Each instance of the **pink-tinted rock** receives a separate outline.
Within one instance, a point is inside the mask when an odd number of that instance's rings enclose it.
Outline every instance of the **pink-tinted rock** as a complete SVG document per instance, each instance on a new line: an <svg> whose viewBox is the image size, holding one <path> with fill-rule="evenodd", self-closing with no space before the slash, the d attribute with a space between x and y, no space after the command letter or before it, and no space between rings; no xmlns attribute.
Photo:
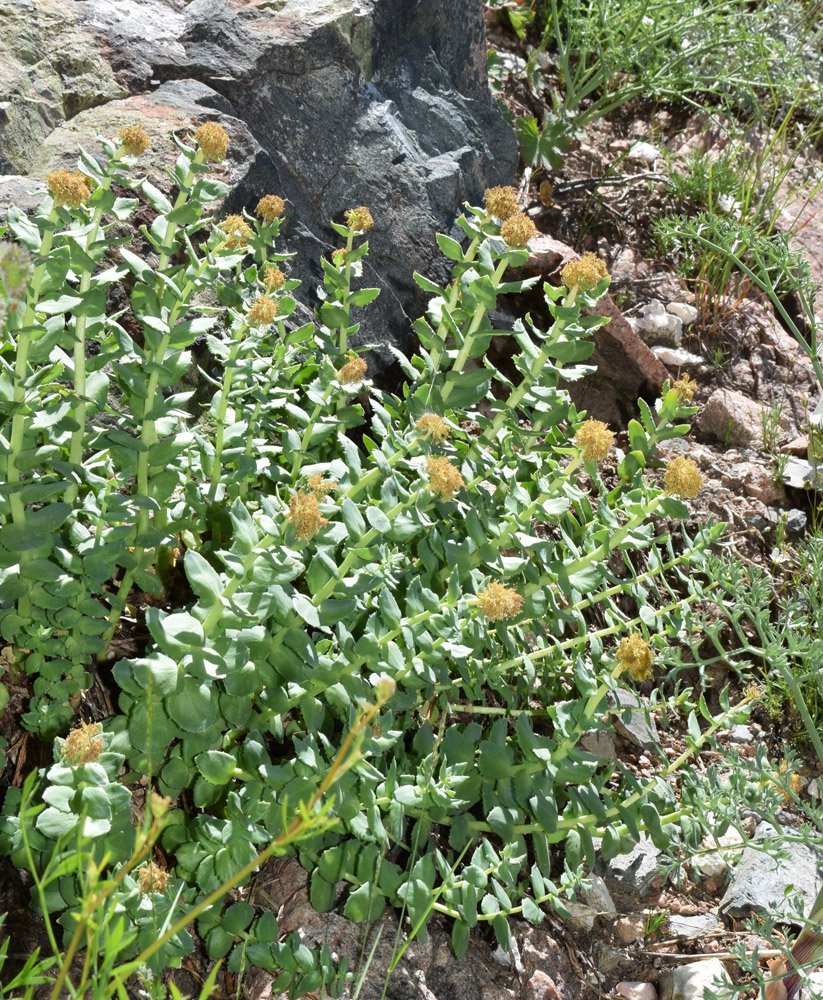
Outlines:
<svg viewBox="0 0 823 1000"><path fill-rule="evenodd" d="M535 970L525 986L522 995L522 1000L563 1000L552 978L546 973L539 970Z"/></svg>
<svg viewBox="0 0 823 1000"><path fill-rule="evenodd" d="M757 447L762 443L762 415L765 411L765 407L737 391L720 388L711 395L698 416L698 425L702 433L718 440L728 446Z"/></svg>
<svg viewBox="0 0 823 1000"><path fill-rule="evenodd" d="M643 982L621 982L615 989L616 994L626 1000L657 1000L658 994L655 988L651 983Z"/></svg>

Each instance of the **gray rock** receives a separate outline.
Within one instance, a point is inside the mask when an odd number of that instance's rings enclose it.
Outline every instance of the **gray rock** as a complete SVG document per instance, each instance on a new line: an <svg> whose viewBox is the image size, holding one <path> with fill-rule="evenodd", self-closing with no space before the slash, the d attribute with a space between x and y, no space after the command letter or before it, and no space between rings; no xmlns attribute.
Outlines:
<svg viewBox="0 0 823 1000"><path fill-rule="evenodd" d="M363 284L380 286L384 293L359 317L364 325L354 342L388 344L409 351L413 341L411 322L424 312L428 296L411 279L415 269L443 281L450 272L434 241L435 231L449 231L462 202L481 203L484 187L510 182L517 164L517 144L488 91L483 8L477 0L280 0L262 4L238 4L217 0L86 0L82 3L42 0L33 19L27 5L4 5L0 14L9 59L0 70L0 90L9 97L0 136L0 173L43 175L55 166L73 166L78 140L94 148L94 136L140 120L158 143L146 163L155 184L163 177L160 161L173 132L189 135L191 127L214 118L228 129L232 146L224 174L235 187L223 210L253 210L262 194L277 193L288 201L282 249L299 252L290 275L302 279L309 295L323 279L318 258L340 242L329 226L349 208L368 205L375 220ZM35 65L53 66L39 98L33 101ZM389 349L381 349L381 368L394 362ZM51 59L38 61L33 55L47 47ZM55 45L64 58L51 58Z"/></svg>
<svg viewBox="0 0 823 1000"><path fill-rule="evenodd" d="M608 733L602 730L599 730L584 734L580 742L582 747L589 753L602 759L614 760L616 757L616 752L612 736Z"/></svg>
<svg viewBox="0 0 823 1000"><path fill-rule="evenodd" d="M693 938L710 932L720 926L722 922L715 914L709 913L700 915L689 916L673 915L668 918L668 929L673 935L680 938Z"/></svg>
<svg viewBox="0 0 823 1000"><path fill-rule="evenodd" d="M653 299L643 307L641 316L630 321L635 329L640 333L644 340L648 343L679 348L682 338L682 331L683 321L676 315L668 312L660 300Z"/></svg>
<svg viewBox="0 0 823 1000"><path fill-rule="evenodd" d="M587 877L589 888L581 892L581 898L585 904L599 913L617 913L616 906L602 878L594 873Z"/></svg>
<svg viewBox="0 0 823 1000"><path fill-rule="evenodd" d="M719 983L732 984L720 959L712 958L673 968L661 973L659 982L660 1000L704 1000L707 988L719 993Z"/></svg>
<svg viewBox="0 0 823 1000"><path fill-rule="evenodd" d="M619 883L624 887L635 890L641 895L646 894L653 887L662 883L662 877L656 868L660 852L644 834L630 853L605 860L597 853L596 858L595 871L608 883L612 881Z"/></svg>
<svg viewBox="0 0 823 1000"><path fill-rule="evenodd" d="M655 750L659 740L655 724L648 712L648 703L634 692L623 688L618 688L609 695L609 703L613 706L621 708L622 712L614 716L615 727L618 733L635 745L645 750Z"/></svg>
<svg viewBox="0 0 823 1000"><path fill-rule="evenodd" d="M823 886L822 857L818 851L803 843L787 842L783 845L791 857L786 861L779 861L752 847L745 847L733 872L727 889L719 905L720 914L736 919L768 910L776 910L789 919L795 911L789 902L802 898L807 912ZM761 822L755 830L754 840L761 840L777 832L769 823Z"/></svg>
<svg viewBox="0 0 823 1000"><path fill-rule="evenodd" d="M823 477L821 473L822 467L803 459L793 457L788 460L783 471L783 478L785 483L795 489L807 489L812 488L819 491L823 486Z"/></svg>
<svg viewBox="0 0 823 1000"><path fill-rule="evenodd" d="M737 391L723 388L714 391L703 408L698 418L699 425L702 432L728 445L743 447L761 442L762 436L762 416L767 408Z"/></svg>
<svg viewBox="0 0 823 1000"><path fill-rule="evenodd" d="M807 517L804 511L796 508L793 508L786 512L785 519L785 526L787 533L797 535L801 533L805 528L807 523Z"/></svg>

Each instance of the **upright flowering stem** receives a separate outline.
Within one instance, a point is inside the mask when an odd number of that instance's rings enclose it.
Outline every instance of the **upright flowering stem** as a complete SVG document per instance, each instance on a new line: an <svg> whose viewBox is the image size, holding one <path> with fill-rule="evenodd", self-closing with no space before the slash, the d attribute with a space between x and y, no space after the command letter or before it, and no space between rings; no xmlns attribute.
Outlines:
<svg viewBox="0 0 823 1000"><path fill-rule="evenodd" d="M220 398L215 423L215 437L214 454L208 499L212 503L216 500L217 490L222 477L222 454L224 446L225 426L231 388L237 368L237 360L245 330L245 324L238 333L232 346L224 370Z"/></svg>

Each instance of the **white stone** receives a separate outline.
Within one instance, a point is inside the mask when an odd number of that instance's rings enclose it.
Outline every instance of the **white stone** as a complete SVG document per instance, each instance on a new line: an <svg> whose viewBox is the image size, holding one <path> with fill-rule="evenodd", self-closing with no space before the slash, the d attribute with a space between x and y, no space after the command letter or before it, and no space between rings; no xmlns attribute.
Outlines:
<svg viewBox="0 0 823 1000"><path fill-rule="evenodd" d="M698 316L698 310L694 306L687 303L677 301L669 303L666 310L671 314L679 317L684 325L688 326L695 322Z"/></svg>
<svg viewBox="0 0 823 1000"><path fill-rule="evenodd" d="M599 913L617 913L616 906L602 878L595 874L590 874L586 880L589 884L589 888L581 891L581 898L586 905Z"/></svg>
<svg viewBox="0 0 823 1000"><path fill-rule="evenodd" d="M631 160L645 163L649 165L653 165L655 161L661 157L661 152L657 147L649 143L643 142L637 142L632 145L627 157Z"/></svg>
<svg viewBox="0 0 823 1000"><path fill-rule="evenodd" d="M814 778L809 783L807 787L807 793L811 799L816 800L820 798L818 779Z"/></svg>
<svg viewBox="0 0 823 1000"><path fill-rule="evenodd" d="M717 957L680 966L660 974L660 1000L704 1000L707 990L722 991L718 984L729 980L721 961Z"/></svg>
<svg viewBox="0 0 823 1000"><path fill-rule="evenodd" d="M687 367L695 367L704 365L704 358L681 348L675 349L663 346L655 346L650 349L662 363L672 368Z"/></svg>
<svg viewBox="0 0 823 1000"><path fill-rule="evenodd" d="M623 982L618 984L615 990L616 994L626 1000L657 1000L657 992L655 988L651 983L643 982Z"/></svg>

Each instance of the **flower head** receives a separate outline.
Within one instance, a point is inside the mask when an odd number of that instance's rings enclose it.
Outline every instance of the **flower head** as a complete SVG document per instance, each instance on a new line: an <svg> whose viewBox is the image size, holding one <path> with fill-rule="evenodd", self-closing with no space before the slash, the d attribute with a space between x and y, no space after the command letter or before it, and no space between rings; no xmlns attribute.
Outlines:
<svg viewBox="0 0 823 1000"><path fill-rule="evenodd" d="M686 372L682 377L674 382L672 387L677 393L678 401L686 403L691 402L694 396L697 386L696 381L692 380Z"/></svg>
<svg viewBox="0 0 823 1000"><path fill-rule="evenodd" d="M225 159L228 145L228 136L224 128L215 122L207 122L195 129L194 136L195 141L206 159L219 162Z"/></svg>
<svg viewBox="0 0 823 1000"><path fill-rule="evenodd" d="M87 200L90 192L90 180L78 170L71 172L64 169L59 169L46 174L46 180L49 190L57 205L67 205L73 208L78 207Z"/></svg>
<svg viewBox="0 0 823 1000"><path fill-rule="evenodd" d="M64 741L61 750L62 757L67 764L75 766L97 760L103 750L100 727L94 723L83 722L79 727L71 731Z"/></svg>
<svg viewBox="0 0 823 1000"><path fill-rule="evenodd" d="M429 479L428 488L444 501L450 500L458 490L464 486L464 481L460 472L448 459L440 457L434 458L430 457L427 461L427 468Z"/></svg>
<svg viewBox="0 0 823 1000"><path fill-rule="evenodd" d="M482 591L478 595L478 602L482 610L491 621L513 618L520 613L524 598L512 588L494 580Z"/></svg>
<svg viewBox="0 0 823 1000"><path fill-rule="evenodd" d="M653 653L648 643L638 634L633 634L620 640L616 653L616 658L621 668L629 673L635 680L642 681L651 677L653 672Z"/></svg>
<svg viewBox="0 0 823 1000"><path fill-rule="evenodd" d="M291 495L289 506L289 517L294 527L297 537L302 540L307 540L313 537L328 521L320 513L317 495L313 492L298 491Z"/></svg>
<svg viewBox="0 0 823 1000"><path fill-rule="evenodd" d="M256 214L262 218L265 224L269 225L283 214L285 205L284 200L280 197L276 195L266 195L259 200L256 209Z"/></svg>
<svg viewBox="0 0 823 1000"><path fill-rule="evenodd" d="M231 249L245 247L251 235L251 230L248 224L242 216L236 215L229 215L219 224L219 228L222 230L226 237L225 244L226 248Z"/></svg>
<svg viewBox="0 0 823 1000"><path fill-rule="evenodd" d="M33 268L30 254L25 248L15 243L4 241L0 243L0 282L5 290L8 299L16 302L22 300L25 296L26 290L33 274Z"/></svg>
<svg viewBox="0 0 823 1000"><path fill-rule="evenodd" d="M500 234L507 246L515 248L524 248L536 234L536 228L533 222L523 213L518 213L505 220L501 227Z"/></svg>
<svg viewBox="0 0 823 1000"><path fill-rule="evenodd" d="M587 290L595 288L600 281L609 275L605 262L595 254L591 252L585 252L581 259L567 263L561 271L561 280L566 288L570 289L576 286Z"/></svg>
<svg viewBox="0 0 823 1000"><path fill-rule="evenodd" d="M344 213L348 229L355 232L365 232L372 228L373 224L373 218L368 208L361 206L357 208L348 210Z"/></svg>
<svg viewBox="0 0 823 1000"><path fill-rule="evenodd" d="M788 763L784 758L780 763L778 770L778 781L771 782L781 790L784 800L788 802L792 800L792 795L798 795L803 787L803 781L801 776L794 771L788 775L788 787L781 787L786 784L785 778L789 769Z"/></svg>
<svg viewBox="0 0 823 1000"><path fill-rule="evenodd" d="M168 883L168 872L151 860L147 865L139 870L137 877L139 891L145 895L153 893L163 893Z"/></svg>
<svg viewBox="0 0 823 1000"><path fill-rule="evenodd" d="M150 137L141 124L130 125L119 130L118 136L126 154L137 157L143 154L151 146Z"/></svg>
<svg viewBox="0 0 823 1000"><path fill-rule="evenodd" d="M425 436L427 440L431 440L438 444L447 439L450 433L450 428L447 422L441 417L433 413L425 413L416 422L415 427L419 432Z"/></svg>
<svg viewBox="0 0 823 1000"><path fill-rule="evenodd" d="M575 442L580 449L585 462L599 462L604 460L614 443L615 435L604 422L593 419L589 419L584 422L575 435Z"/></svg>
<svg viewBox="0 0 823 1000"><path fill-rule="evenodd" d="M341 368L337 373L337 378L340 383L346 385L359 383L364 380L367 370L367 362L353 354L349 354L349 359Z"/></svg>
<svg viewBox="0 0 823 1000"><path fill-rule="evenodd" d="M272 290L278 291L282 288L286 280L285 275L279 268L269 266L265 268L263 276L263 282L268 292Z"/></svg>
<svg viewBox="0 0 823 1000"><path fill-rule="evenodd" d="M252 327L263 326L270 324L276 316L278 310L277 301L265 294L257 297L252 303L246 317L247 324Z"/></svg>
<svg viewBox="0 0 823 1000"><path fill-rule="evenodd" d="M519 209L516 189L510 186L499 186L485 190L485 199L487 212L492 216L504 221L517 213Z"/></svg>
<svg viewBox="0 0 823 1000"><path fill-rule="evenodd" d="M665 488L668 493L680 496L685 499L696 497L703 485L704 479L693 460L678 456L670 461L667 467L664 480Z"/></svg>
<svg viewBox="0 0 823 1000"><path fill-rule="evenodd" d="M332 493L336 491L338 487L338 483L333 480L324 481L322 473L318 473L309 477L308 484L310 490L318 500L322 500L328 493Z"/></svg>

